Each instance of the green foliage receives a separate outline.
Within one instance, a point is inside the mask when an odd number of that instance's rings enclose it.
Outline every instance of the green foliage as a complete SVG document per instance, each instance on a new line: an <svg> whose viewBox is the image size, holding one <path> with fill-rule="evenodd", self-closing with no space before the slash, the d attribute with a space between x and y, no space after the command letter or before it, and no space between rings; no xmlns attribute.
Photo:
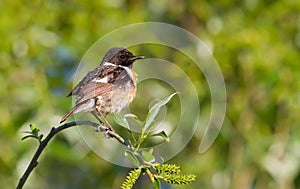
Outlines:
<svg viewBox="0 0 300 189"><path fill-rule="evenodd" d="M186 175L178 174L181 172L179 166L174 164L166 164L157 163L153 164L140 166L138 169L132 169L134 170L130 171L123 184L122 183L122 188L131 189L138 178L141 172L147 174L151 181L154 189L159 189L160 187L160 180L162 180L170 184L182 185L191 183L191 182L195 181L196 177L195 175Z"/></svg>
<svg viewBox="0 0 300 189"><path fill-rule="evenodd" d="M165 141L169 142L170 140L169 136L164 132L166 131L160 131L162 132L151 134L149 134L149 137L152 137L157 136L162 137Z"/></svg>
<svg viewBox="0 0 300 189"><path fill-rule="evenodd" d="M157 102L149 109L147 117L145 121L141 121L137 116L132 114L123 116L125 117L116 116L115 121L126 128L130 128L128 123L126 117L130 117L134 118L140 127L142 128L137 140L134 136L134 134L131 130L127 130L131 133L131 144L133 145L131 151L126 150L125 155L133 164L139 168L131 171L122 185L122 188L131 189L138 178L140 174L140 169L142 172L147 174L151 181L154 189L160 189L160 180L164 181L171 184L176 184L180 185L187 184L195 180L196 176L194 175L180 175L180 166L173 164L169 164L157 163L154 155L153 154L153 149L148 150L150 151L142 150L139 148L145 140L155 136L161 136L165 141L169 141L169 136L163 131L156 133L151 133L151 128L155 126L155 119L159 112L161 108L169 102L176 93L173 93L167 97Z"/></svg>
<svg viewBox="0 0 300 189"><path fill-rule="evenodd" d="M147 163L151 163L155 162L155 158L152 154L152 152L148 152L144 150L140 152L142 153L141 154L143 160L145 160L143 161Z"/></svg>
<svg viewBox="0 0 300 189"><path fill-rule="evenodd" d="M156 177L154 177L153 181L152 179L152 184L154 189L160 189L161 184L160 186L160 180Z"/></svg>
<svg viewBox="0 0 300 189"><path fill-rule="evenodd" d="M179 166L174 164L155 164L151 167L156 171L157 175L154 176L157 178L159 178L170 184L175 184L182 185L192 183L190 182L195 181L196 177L196 175L185 175L179 174L181 171Z"/></svg>
<svg viewBox="0 0 300 189"><path fill-rule="evenodd" d="M23 132L29 134L21 138L23 139L20 140L24 140L28 138L34 138L38 140L40 142L42 141L43 135L44 134L39 134L40 129L37 128L32 124L29 125L30 131L27 131Z"/></svg>
<svg viewBox="0 0 300 189"><path fill-rule="evenodd" d="M131 189L139 177L141 173L141 170L143 169L139 168L137 169L135 169L131 170L123 183L121 187L121 189Z"/></svg>
<svg viewBox="0 0 300 189"><path fill-rule="evenodd" d="M194 175L164 175L162 179L168 183L173 184L183 185L184 184L188 184L193 181L195 181L196 176Z"/></svg>
<svg viewBox="0 0 300 189"><path fill-rule="evenodd" d="M168 142L169 141L169 137L166 133L165 131L161 131L158 133L154 133L152 130L155 125L155 119L161 108L169 102L177 93L178 92L176 92L163 99L158 101L153 105L151 107L148 111L147 117L144 121L140 120L137 115L131 114L127 114L123 116L117 115L115 115L115 121L120 125L128 129L129 134L130 132L131 138L129 138L130 142L130 143L134 149L135 152L137 152L144 141L152 138L153 137L158 136L162 138L166 141ZM140 128L141 132L138 136L137 135L136 137L134 132L130 130L130 127L128 122L126 118L133 118L133 119ZM151 153L143 152L141 152L145 154L141 157L151 158L149 157ZM153 159L152 156L151 159Z"/></svg>
<svg viewBox="0 0 300 189"><path fill-rule="evenodd" d="M166 98L162 100L159 101L152 106L149 110L147 117L145 121L145 123L143 127L144 128L143 130L145 131L150 130L151 126L153 126L154 120L158 113L161 108L162 107L170 101L174 95L178 94L176 93L174 93L172 94Z"/></svg>
<svg viewBox="0 0 300 189"><path fill-rule="evenodd" d="M127 157L133 164L134 165L138 167L140 164L138 160L138 159L134 153L135 152L127 151L129 150L125 151L125 157Z"/></svg>
<svg viewBox="0 0 300 189"><path fill-rule="evenodd" d="M154 169L157 173L162 175L163 174L178 174L180 171L180 167L178 165L172 164L154 164L153 167Z"/></svg>

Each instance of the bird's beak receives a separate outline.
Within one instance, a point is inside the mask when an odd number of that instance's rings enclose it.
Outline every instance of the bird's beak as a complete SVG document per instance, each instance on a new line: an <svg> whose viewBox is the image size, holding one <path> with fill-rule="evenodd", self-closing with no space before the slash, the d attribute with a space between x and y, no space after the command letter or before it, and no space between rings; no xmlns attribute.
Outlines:
<svg viewBox="0 0 300 189"><path fill-rule="evenodd" d="M135 56L130 59L133 61L138 59L142 59L146 57L144 56Z"/></svg>

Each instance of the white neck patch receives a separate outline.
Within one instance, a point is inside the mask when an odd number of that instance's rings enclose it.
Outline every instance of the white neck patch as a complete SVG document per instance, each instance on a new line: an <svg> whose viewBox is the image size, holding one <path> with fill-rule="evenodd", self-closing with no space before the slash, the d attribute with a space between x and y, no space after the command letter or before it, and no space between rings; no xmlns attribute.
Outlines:
<svg viewBox="0 0 300 189"><path fill-rule="evenodd" d="M119 66L122 67L124 69L125 69L129 76L132 81L133 79L133 75L132 71L129 67L123 66Z"/></svg>
<svg viewBox="0 0 300 189"><path fill-rule="evenodd" d="M105 66L119 66L114 64L113 63L107 62L106 62L102 65Z"/></svg>
<svg viewBox="0 0 300 189"><path fill-rule="evenodd" d="M105 66L109 66L120 67L124 69L125 69L125 70L128 74L131 80L133 80L133 74L132 70L128 67L119 65L115 65L115 64L108 62L106 62L102 65ZM98 82L107 82L106 79L107 78L102 78L102 79L95 81Z"/></svg>

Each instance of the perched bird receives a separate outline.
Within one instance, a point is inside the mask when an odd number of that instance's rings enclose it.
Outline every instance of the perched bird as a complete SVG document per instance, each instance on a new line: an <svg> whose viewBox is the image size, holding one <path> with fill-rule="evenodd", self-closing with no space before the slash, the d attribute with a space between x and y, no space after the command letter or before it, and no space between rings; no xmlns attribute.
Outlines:
<svg viewBox="0 0 300 189"><path fill-rule="evenodd" d="M130 104L134 98L136 94L137 74L132 70L133 64L135 60L144 58L144 56L134 56L132 52L122 47L115 47L107 51L99 67L92 70L79 82L67 96L67 97L76 96L76 101L74 107L61 119L60 123L64 122L72 114L80 112L90 112L101 122L98 116L99 114L106 122L105 116L108 114L120 112L123 108Z"/></svg>

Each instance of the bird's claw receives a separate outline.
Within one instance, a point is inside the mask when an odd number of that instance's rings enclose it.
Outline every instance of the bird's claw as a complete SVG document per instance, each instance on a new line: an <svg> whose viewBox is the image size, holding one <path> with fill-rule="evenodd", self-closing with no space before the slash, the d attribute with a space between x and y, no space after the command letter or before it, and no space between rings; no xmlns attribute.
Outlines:
<svg viewBox="0 0 300 189"><path fill-rule="evenodd" d="M102 123L100 123L98 127L97 127L95 131L98 132L102 132L108 130L104 128L106 128L104 124Z"/></svg>

